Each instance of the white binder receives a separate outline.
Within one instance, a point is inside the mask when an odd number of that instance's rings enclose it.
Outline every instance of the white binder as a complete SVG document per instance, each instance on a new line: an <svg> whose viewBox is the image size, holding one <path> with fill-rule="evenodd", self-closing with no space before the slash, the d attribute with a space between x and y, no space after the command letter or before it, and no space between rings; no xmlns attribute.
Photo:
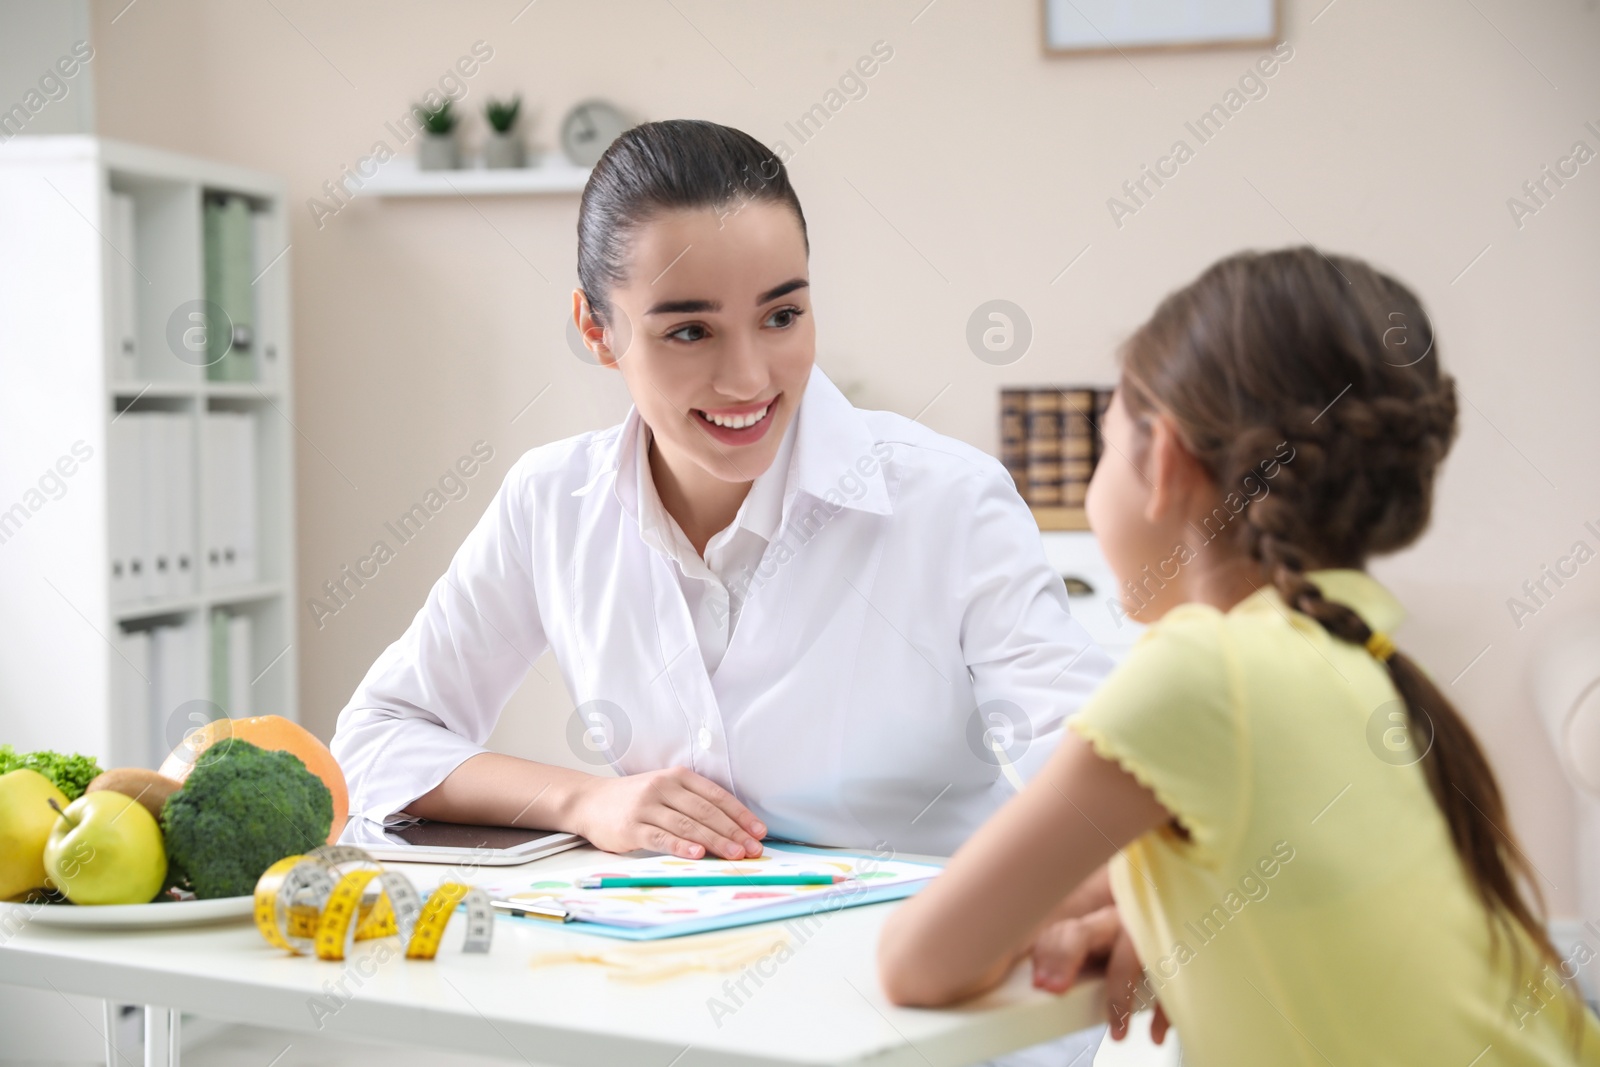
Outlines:
<svg viewBox="0 0 1600 1067"><path fill-rule="evenodd" d="M203 704L185 707L196 698L193 630L184 626L158 626L151 630L152 694L148 739L149 751L165 756L188 728L202 726L210 718Z"/></svg>
<svg viewBox="0 0 1600 1067"><path fill-rule="evenodd" d="M271 217L266 211L255 211L251 214L253 234L253 269L255 301L253 354L256 358L257 379L265 385L275 384L281 380L279 369L282 359L273 311L280 306L279 301L287 269L283 248L272 247Z"/></svg>
<svg viewBox="0 0 1600 1067"><path fill-rule="evenodd" d="M156 753L150 749L151 725L151 699L153 686L150 631L142 629L122 632L119 627L112 663L112 695L115 718L112 731L113 750L106 765L158 767L166 752Z"/></svg>
<svg viewBox="0 0 1600 1067"><path fill-rule="evenodd" d="M257 416L252 413L235 413L234 418L233 480L235 492L233 529L235 552L234 579L236 583L252 583L258 580L257 551L257 496L258 492L256 436Z"/></svg>
<svg viewBox="0 0 1600 1067"><path fill-rule="evenodd" d="M220 588L255 582L258 576L257 557L257 510L256 415L249 413L226 411L207 412L202 421L204 442L201 490L203 567L208 588Z"/></svg>
<svg viewBox="0 0 1600 1067"><path fill-rule="evenodd" d="M170 517L169 527L171 566L168 594L175 597L187 596L196 591L195 496L196 473L194 460L195 434L194 420L188 412L169 415L167 474Z"/></svg>
<svg viewBox="0 0 1600 1067"><path fill-rule="evenodd" d="M202 418L202 469L201 492L202 532L201 565L205 587L215 589L231 584L225 549L229 534L226 525L231 503L231 488L228 477L230 466L227 454L228 432L226 412L206 412Z"/></svg>
<svg viewBox="0 0 1600 1067"><path fill-rule="evenodd" d="M110 272L107 333L110 346L113 379L121 381L135 381L140 379L138 353L138 300L140 279L134 265L137 261L134 199L131 195L112 192L110 196L109 238L112 248L108 253Z"/></svg>
<svg viewBox="0 0 1600 1067"><path fill-rule="evenodd" d="M109 483L108 502L108 545L110 552L112 602L122 604L138 599L143 593L133 567L142 539L142 516L137 507L140 494L141 448L136 415L123 413L111 422L108 434L107 474Z"/></svg>
<svg viewBox="0 0 1600 1067"><path fill-rule="evenodd" d="M145 558L143 592L144 598L163 598L168 595L172 577L171 549L172 545L169 460L172 415L163 412L125 414L123 420L137 420L141 425L142 496L140 500Z"/></svg>

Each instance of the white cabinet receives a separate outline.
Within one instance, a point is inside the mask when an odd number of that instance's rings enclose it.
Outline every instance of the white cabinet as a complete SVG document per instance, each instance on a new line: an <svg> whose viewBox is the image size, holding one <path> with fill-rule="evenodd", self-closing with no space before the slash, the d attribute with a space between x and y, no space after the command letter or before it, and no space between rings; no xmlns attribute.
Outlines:
<svg viewBox="0 0 1600 1067"><path fill-rule="evenodd" d="M51 748L93 754L105 766L153 765L186 729L230 709L242 677L251 711L297 717L294 592L293 419L285 186L276 176L91 136L18 137L0 147L0 610L0 740L24 750ZM248 237L228 245L233 265L235 307L242 292L249 330L228 332L249 370L222 382L210 371L205 204L220 197L248 206ZM248 618L247 644L212 641L217 614Z"/></svg>

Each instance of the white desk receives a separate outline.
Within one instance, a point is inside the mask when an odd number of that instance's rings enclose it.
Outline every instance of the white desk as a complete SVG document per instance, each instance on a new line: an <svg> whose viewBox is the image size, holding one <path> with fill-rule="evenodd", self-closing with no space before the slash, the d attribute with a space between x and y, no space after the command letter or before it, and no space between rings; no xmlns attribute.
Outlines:
<svg viewBox="0 0 1600 1067"><path fill-rule="evenodd" d="M153 1006L146 1019L156 1025L146 1062L169 1063L162 1023L182 1010L225 1021L577 1067L741 1067L871 1063L876 1067L957 1067L1025 1047L1101 1022L1098 980L1057 997L1032 989L1026 965L984 998L952 1010L904 1009L887 1003L875 975L877 933L894 902L825 913L804 943L792 931L793 957L762 967L771 977L747 978L742 1004L714 1019L710 999L734 1006L732 986L742 974L693 972L644 986L617 981L593 964L530 967L534 954L617 943L531 920L499 918L488 955L463 955L458 915L435 961L408 961L388 938L387 962L377 963L382 941L361 941L350 958L339 963L289 955L268 945L250 922L163 931L91 932L29 924L0 947L0 982ZM591 864L598 853L587 846L520 867L480 869L472 880L501 879L509 872L553 871ZM392 863L421 888L432 888L452 868ZM350 995L336 1012L316 1018L314 997L326 1006L341 980ZM137 1050L121 1049L123 1062L139 1060Z"/></svg>

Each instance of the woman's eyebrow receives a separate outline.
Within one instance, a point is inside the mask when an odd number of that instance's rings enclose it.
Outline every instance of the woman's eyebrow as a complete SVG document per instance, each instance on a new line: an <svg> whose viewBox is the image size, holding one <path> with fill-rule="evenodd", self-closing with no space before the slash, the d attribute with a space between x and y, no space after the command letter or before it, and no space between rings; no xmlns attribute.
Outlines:
<svg viewBox="0 0 1600 1067"><path fill-rule="evenodd" d="M809 283L805 278L794 278L775 287L759 295L756 300L756 306L769 302L796 290L807 287Z"/></svg>
<svg viewBox="0 0 1600 1067"><path fill-rule="evenodd" d="M645 315L695 313L720 311L722 306L720 301L701 299L689 299L661 302L649 308ZM803 278L793 278L757 296L755 303L757 307L799 289L809 287L809 282Z"/></svg>
<svg viewBox="0 0 1600 1067"><path fill-rule="evenodd" d="M721 310L721 302L699 299L665 301L654 305L645 312L646 315L715 312Z"/></svg>

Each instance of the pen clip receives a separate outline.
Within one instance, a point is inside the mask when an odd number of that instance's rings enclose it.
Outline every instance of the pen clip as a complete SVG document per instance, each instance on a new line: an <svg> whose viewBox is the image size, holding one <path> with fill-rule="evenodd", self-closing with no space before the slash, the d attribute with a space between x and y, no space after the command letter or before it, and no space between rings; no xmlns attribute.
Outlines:
<svg viewBox="0 0 1600 1067"><path fill-rule="evenodd" d="M491 906L505 911L515 916L532 918L563 923L573 921L573 916L560 906L554 898L542 898L534 901L505 900L491 900Z"/></svg>

